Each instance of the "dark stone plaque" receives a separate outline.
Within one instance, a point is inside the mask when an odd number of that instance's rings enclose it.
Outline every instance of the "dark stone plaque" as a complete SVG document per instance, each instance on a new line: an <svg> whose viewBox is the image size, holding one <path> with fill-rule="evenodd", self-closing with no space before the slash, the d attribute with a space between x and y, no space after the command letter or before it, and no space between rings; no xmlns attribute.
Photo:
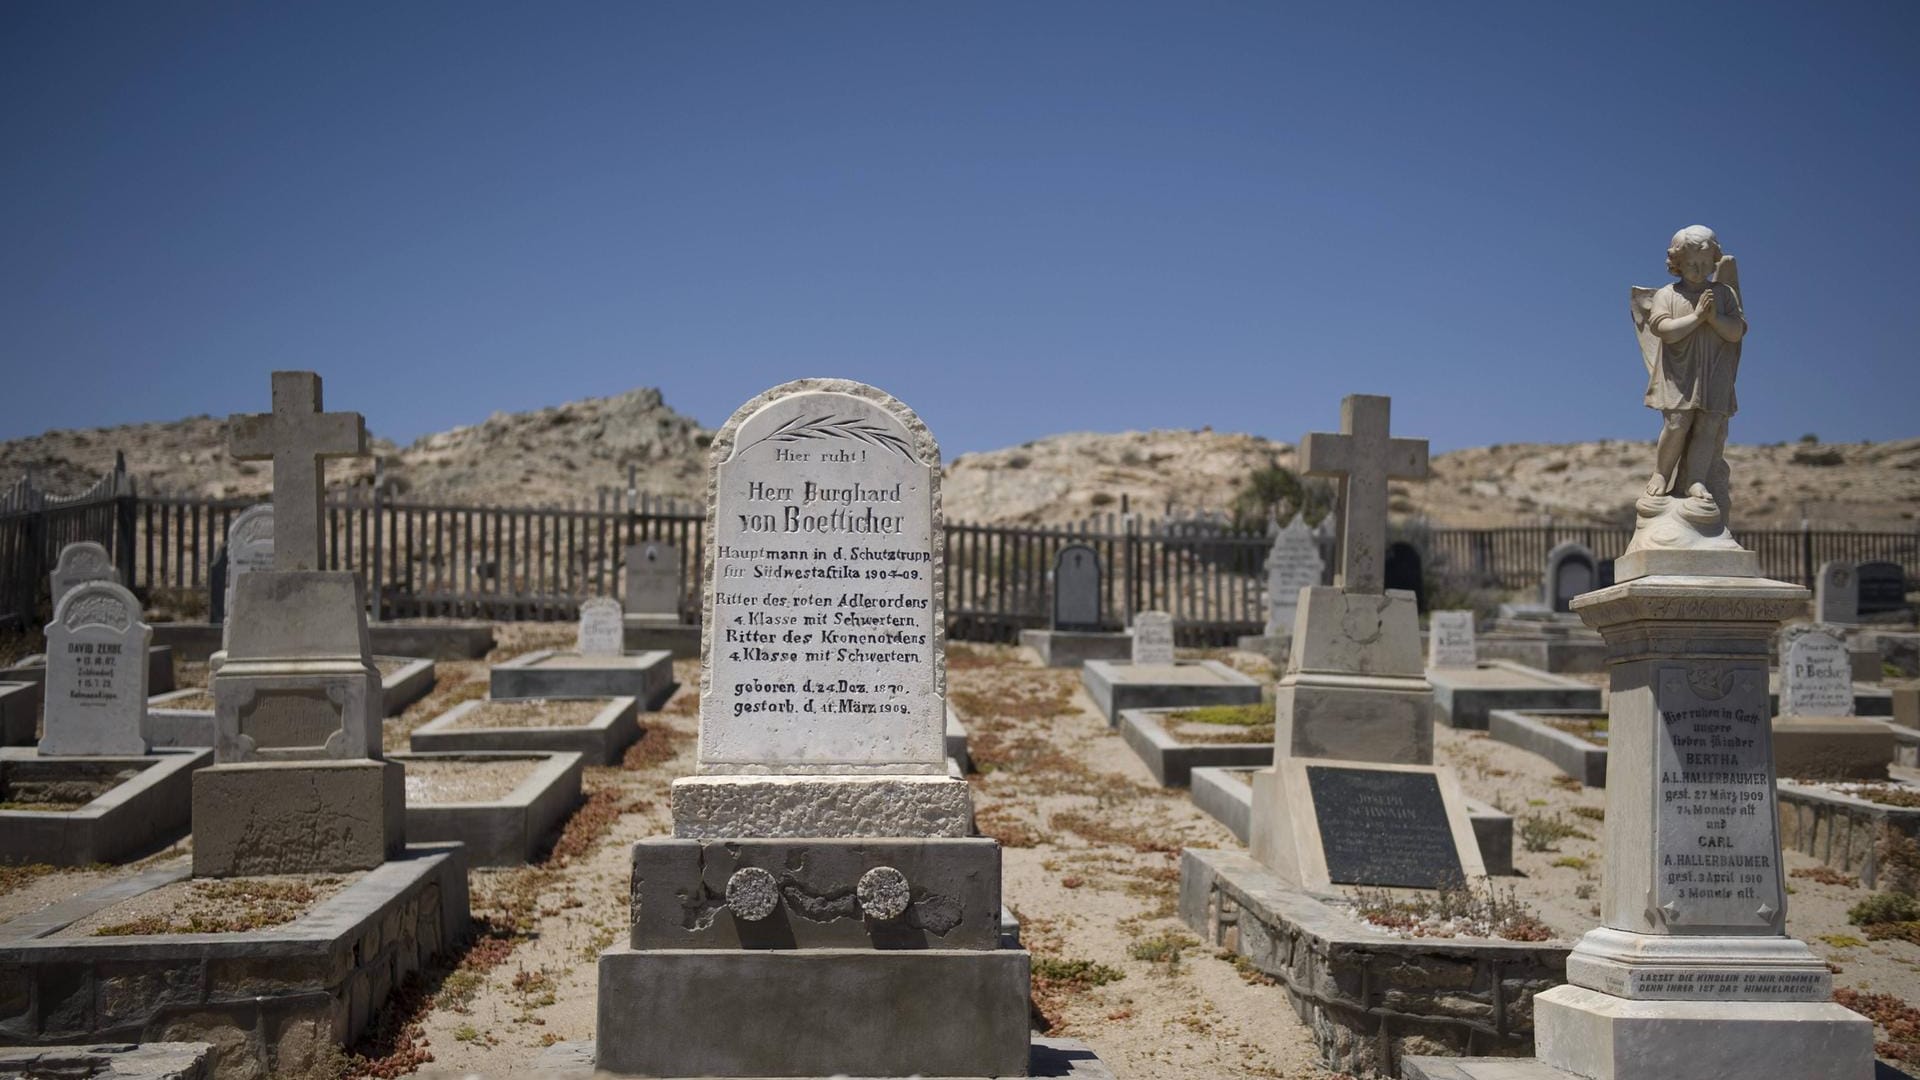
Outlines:
<svg viewBox="0 0 1920 1080"><path fill-rule="evenodd" d="M1330 880L1340 884L1433 888L1464 883L1465 874L1458 855L1437 776L1431 773L1310 765L1305 768Z"/></svg>
<svg viewBox="0 0 1920 1080"><path fill-rule="evenodd" d="M1905 571L1899 564L1890 562L1871 562L1862 564L1856 570L1859 594L1858 613L1862 615L1883 614L1903 611L1907 608Z"/></svg>

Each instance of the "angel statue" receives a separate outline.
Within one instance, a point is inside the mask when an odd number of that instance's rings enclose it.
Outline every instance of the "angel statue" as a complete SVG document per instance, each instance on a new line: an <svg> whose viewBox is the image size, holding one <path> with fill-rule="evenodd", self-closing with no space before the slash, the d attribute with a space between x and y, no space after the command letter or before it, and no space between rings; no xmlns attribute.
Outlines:
<svg viewBox="0 0 1920 1080"><path fill-rule="evenodd" d="M1664 422L1656 444L1656 466L1639 507L1643 517L1661 514L1677 499L1679 516L1697 528L1723 526L1730 501L1729 471L1724 458L1729 419L1736 410L1735 383L1746 326L1734 258L1723 254L1713 231L1703 225L1690 225L1673 235L1667 254L1667 271L1681 280L1658 288L1633 287L1630 307L1649 378L1644 404L1663 413Z"/></svg>

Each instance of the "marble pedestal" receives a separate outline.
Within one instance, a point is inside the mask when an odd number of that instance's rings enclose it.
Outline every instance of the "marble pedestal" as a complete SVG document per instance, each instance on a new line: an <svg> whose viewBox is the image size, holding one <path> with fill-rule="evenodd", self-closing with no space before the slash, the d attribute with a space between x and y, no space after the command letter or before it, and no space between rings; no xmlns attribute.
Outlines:
<svg viewBox="0 0 1920 1080"><path fill-rule="evenodd" d="M1634 578L1575 599L1573 606L1607 641L1610 667L1610 750L1601 926L1583 936L1567 960L1568 984L1535 997L1536 1051L1541 1062L1595 1080L1663 1080L1675 1076L1761 1075L1782 1078L1864 1080L1872 1075L1872 1023L1831 1002L1831 976L1821 958L1787 935L1767 679L1769 641L1781 622L1804 608L1806 589L1755 577L1655 576Z"/></svg>
<svg viewBox="0 0 1920 1080"><path fill-rule="evenodd" d="M1419 765L1432 763L1432 688L1426 680L1414 594L1397 590L1379 594L1350 594L1338 588L1313 587L1302 590L1288 669L1275 688L1275 742L1277 755Z"/></svg>

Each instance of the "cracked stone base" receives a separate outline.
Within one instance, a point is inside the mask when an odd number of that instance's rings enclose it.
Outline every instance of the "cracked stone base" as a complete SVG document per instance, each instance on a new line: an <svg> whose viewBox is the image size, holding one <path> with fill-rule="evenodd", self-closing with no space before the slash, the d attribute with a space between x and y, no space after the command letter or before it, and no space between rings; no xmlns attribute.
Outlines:
<svg viewBox="0 0 1920 1080"><path fill-rule="evenodd" d="M1869 1080L1874 1074L1874 1030L1871 1021L1832 1002L1629 1001L1582 987L1564 984L1533 998L1536 1050L1540 1062L1590 1080L1670 1080L1677 1077L1765 1077L1769 1080Z"/></svg>
<svg viewBox="0 0 1920 1080"><path fill-rule="evenodd" d="M964 837L969 834L972 815L970 789L966 781L946 776L756 776L715 775L680 778L672 783L671 806L675 837L686 839L876 837Z"/></svg>
<svg viewBox="0 0 1920 1080"><path fill-rule="evenodd" d="M998 1077L1027 1075L1029 954L1023 950L873 949L741 950L637 950L619 946L600 955L595 1058L602 1071L657 1077L782 1077L857 1076ZM716 1025L715 1018L731 1016L748 1022Z"/></svg>
<svg viewBox="0 0 1920 1080"><path fill-rule="evenodd" d="M400 854L405 844L404 768L396 762L360 760L215 765L193 774L193 876L222 877L293 873L342 872L375 868Z"/></svg>

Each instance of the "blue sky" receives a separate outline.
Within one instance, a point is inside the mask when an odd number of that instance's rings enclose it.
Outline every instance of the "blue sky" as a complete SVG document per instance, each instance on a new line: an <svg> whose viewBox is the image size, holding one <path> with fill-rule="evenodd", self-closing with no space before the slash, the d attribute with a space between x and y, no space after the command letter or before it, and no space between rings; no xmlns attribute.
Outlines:
<svg viewBox="0 0 1920 1080"><path fill-rule="evenodd" d="M1683 224L1708 223L1740 261L1750 321L1734 441L1882 439L1920 435L1920 4L1691 5L947 4L502 4L411 1L401 4L5 3L0 16L0 435L264 408L270 368L311 367L326 376L329 407L361 410L376 433L402 440L509 411L658 385L671 406L713 426L765 386L803 375L842 375L881 384L919 410L952 455L1065 431L1213 425L1286 439L1335 425L1343 393L1392 393L1397 431L1453 446L1652 435L1626 288L1664 283L1665 240Z"/></svg>

